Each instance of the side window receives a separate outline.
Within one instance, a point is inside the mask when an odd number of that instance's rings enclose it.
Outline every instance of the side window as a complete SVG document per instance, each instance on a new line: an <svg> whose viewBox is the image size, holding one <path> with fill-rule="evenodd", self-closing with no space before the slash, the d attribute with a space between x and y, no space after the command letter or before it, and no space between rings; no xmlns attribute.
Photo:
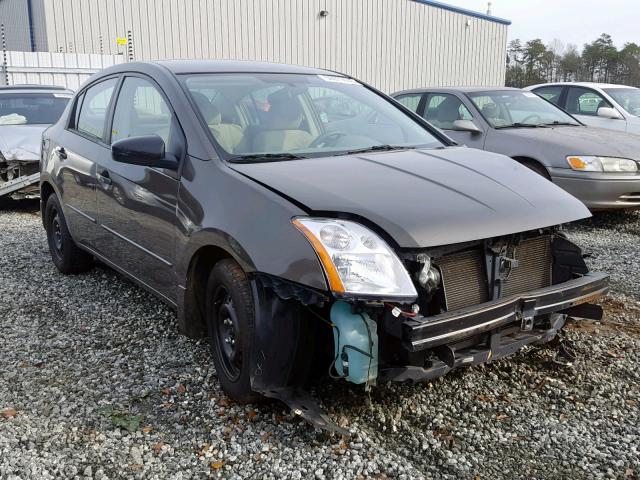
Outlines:
<svg viewBox="0 0 640 480"><path fill-rule="evenodd" d="M454 121L459 120L473 120L471 113L457 96L448 94L432 94L429 97L425 110L424 118L434 125L442 129L452 129Z"/></svg>
<svg viewBox="0 0 640 480"><path fill-rule="evenodd" d="M560 98L562 93L563 87L561 86L547 86L541 87L534 90L533 91L542 97L560 107Z"/></svg>
<svg viewBox="0 0 640 480"><path fill-rule="evenodd" d="M412 93L410 94L405 94L395 97L396 100L403 105L413 111L417 113L419 104L421 99L423 95L422 93Z"/></svg>
<svg viewBox="0 0 640 480"><path fill-rule="evenodd" d="M74 128L97 139L103 139L105 123L107 113L113 92L117 82L117 78L112 78L99 83L86 90L78 99L79 111L76 118Z"/></svg>
<svg viewBox="0 0 640 480"><path fill-rule="evenodd" d="M601 95L594 91L586 88L578 87L570 87L567 97L566 106L566 110L571 113L581 115L589 115L593 116L597 115L597 110L602 107L613 107L610 103L604 99Z"/></svg>
<svg viewBox="0 0 640 480"><path fill-rule="evenodd" d="M111 143L124 138L157 134L168 144L170 136L173 116L167 104L157 88L148 81L138 77L126 77L117 99L112 126L111 137Z"/></svg>

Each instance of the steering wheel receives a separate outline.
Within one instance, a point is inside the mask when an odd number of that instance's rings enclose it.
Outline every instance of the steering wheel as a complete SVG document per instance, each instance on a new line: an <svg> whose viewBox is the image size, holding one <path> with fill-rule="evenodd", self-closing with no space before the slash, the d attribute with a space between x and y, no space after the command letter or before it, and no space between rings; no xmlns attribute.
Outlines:
<svg viewBox="0 0 640 480"><path fill-rule="evenodd" d="M330 131L320 135L310 143L309 147L313 148L330 147L336 146L337 140L342 137L347 136L352 134L344 131L337 130L335 131Z"/></svg>
<svg viewBox="0 0 640 480"><path fill-rule="evenodd" d="M522 119L520 123L541 123L542 121L542 119L539 114L533 113ZM536 119L538 120L535 122L533 122L527 121L531 119L531 120Z"/></svg>

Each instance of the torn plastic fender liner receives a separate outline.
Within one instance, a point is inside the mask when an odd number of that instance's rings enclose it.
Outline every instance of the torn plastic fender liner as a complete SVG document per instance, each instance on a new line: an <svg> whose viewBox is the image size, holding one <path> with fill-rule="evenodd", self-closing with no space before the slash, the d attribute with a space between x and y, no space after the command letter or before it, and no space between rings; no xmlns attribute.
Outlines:
<svg viewBox="0 0 640 480"><path fill-rule="evenodd" d="M305 389L315 349L314 342L319 321L306 321L305 306L324 302L327 298L315 291L282 279L262 274L253 274L250 279L254 303L254 348L250 356L250 377L252 389L268 397L278 399L285 403L297 414L304 418L316 427L346 435L349 433L335 424Z"/></svg>

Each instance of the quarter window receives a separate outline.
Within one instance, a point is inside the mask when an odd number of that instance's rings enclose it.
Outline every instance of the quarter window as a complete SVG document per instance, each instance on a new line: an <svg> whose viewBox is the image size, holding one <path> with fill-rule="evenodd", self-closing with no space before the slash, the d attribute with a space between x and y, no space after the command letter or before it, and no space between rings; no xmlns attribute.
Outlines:
<svg viewBox="0 0 640 480"><path fill-rule="evenodd" d="M404 94L397 97L396 98L397 101L412 111L417 113L419 104L422 97L422 93L417 93L413 94Z"/></svg>
<svg viewBox="0 0 640 480"><path fill-rule="evenodd" d="M87 89L82 95L78 97L78 102L83 102L77 104L76 108L80 108L75 125L75 129L98 139L103 139L105 124L107 113L113 92L117 82L117 78L111 78L95 85Z"/></svg>
<svg viewBox="0 0 640 480"><path fill-rule="evenodd" d="M111 134L111 142L130 137L152 135L159 135L168 145L170 135L173 116L167 104L157 88L148 81L138 77L126 77L116 103Z"/></svg>
<svg viewBox="0 0 640 480"><path fill-rule="evenodd" d="M457 120L473 120L471 113L457 96L448 94L434 94L429 97L425 111L424 118L432 124L442 129L453 129L453 123Z"/></svg>
<svg viewBox="0 0 640 480"><path fill-rule="evenodd" d="M566 103L566 110L572 114L596 116L599 108L604 107L613 107L610 103L604 99L601 95L594 91L586 88L576 87L570 87L569 90Z"/></svg>

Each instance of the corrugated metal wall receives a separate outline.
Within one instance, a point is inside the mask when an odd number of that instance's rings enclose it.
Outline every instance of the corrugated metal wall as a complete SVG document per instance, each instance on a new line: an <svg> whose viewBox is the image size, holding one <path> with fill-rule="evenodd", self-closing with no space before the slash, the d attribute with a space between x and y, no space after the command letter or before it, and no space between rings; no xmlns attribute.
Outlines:
<svg viewBox="0 0 640 480"><path fill-rule="evenodd" d="M4 29L6 48L10 50L16 50L31 51L31 44L28 26L28 12L26 0L0 0L0 23Z"/></svg>
<svg viewBox="0 0 640 480"><path fill-rule="evenodd" d="M104 68L123 61L123 57L119 55L109 55L39 52L18 52L8 51L7 56L7 71L0 76L0 85L5 84L5 76L9 85L22 84L57 85L76 90L92 74Z"/></svg>
<svg viewBox="0 0 640 480"><path fill-rule="evenodd" d="M124 38L132 31L135 59L176 58L222 58L266 60L335 69L355 76L387 91L426 85L502 85L504 81L507 25L407 0L38 0L44 2L49 50L100 53L126 53L126 46L116 45L116 37ZM328 11L326 18L319 15L322 10Z"/></svg>

